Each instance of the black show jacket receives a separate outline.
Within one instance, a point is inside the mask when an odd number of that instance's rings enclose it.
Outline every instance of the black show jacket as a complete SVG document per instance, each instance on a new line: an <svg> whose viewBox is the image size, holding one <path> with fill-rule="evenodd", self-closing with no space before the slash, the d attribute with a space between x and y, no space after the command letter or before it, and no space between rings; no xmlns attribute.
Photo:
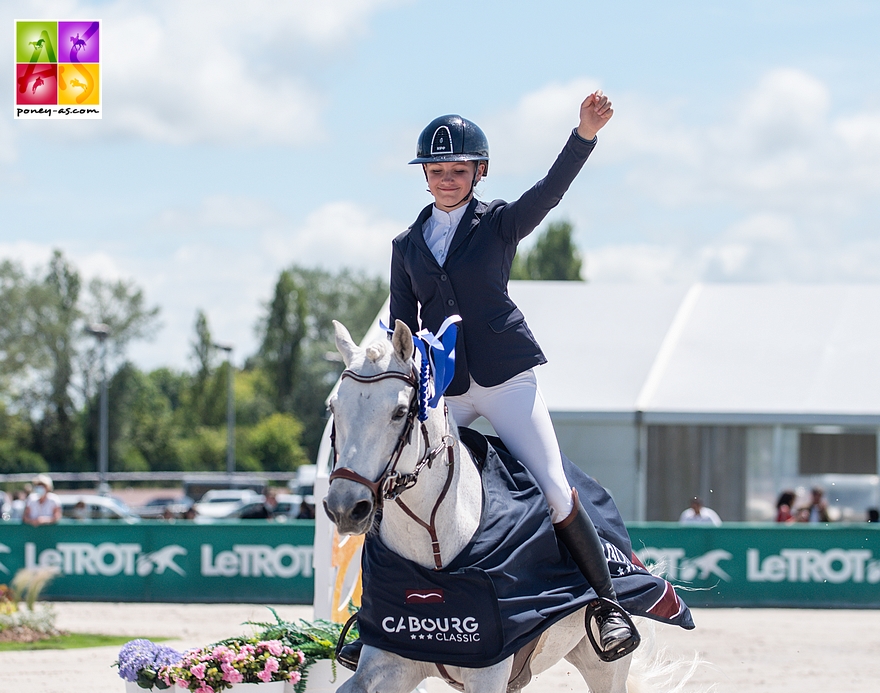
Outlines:
<svg viewBox="0 0 880 693"><path fill-rule="evenodd" d="M457 314L462 318L457 339L455 375L446 393L452 396L468 391L471 376L481 387L495 386L528 369L546 362L546 358L526 323L523 315L508 295L507 289L511 266L518 243L536 228L549 212L558 204L594 148L597 139L588 142L573 132L546 177L512 203L497 200L487 203L472 199L456 230L444 265L439 265L424 239L423 224L431 215L432 205L425 207L411 226L393 241L391 275L391 326L397 318L405 323L415 332L424 327L435 334L446 317Z"/></svg>

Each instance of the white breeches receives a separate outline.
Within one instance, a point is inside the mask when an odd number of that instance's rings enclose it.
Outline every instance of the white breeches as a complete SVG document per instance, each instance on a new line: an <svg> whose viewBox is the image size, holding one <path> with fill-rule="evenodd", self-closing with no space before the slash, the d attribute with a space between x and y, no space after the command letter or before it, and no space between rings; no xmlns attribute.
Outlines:
<svg viewBox="0 0 880 693"><path fill-rule="evenodd" d="M573 509L571 488L565 476L559 446L547 407L538 388L535 373L530 369L494 387L482 387L471 379L469 390L462 395L445 398L448 407L458 425L468 426L481 415L489 421L512 455L522 462L535 478L550 506L552 522L557 523L565 519Z"/></svg>

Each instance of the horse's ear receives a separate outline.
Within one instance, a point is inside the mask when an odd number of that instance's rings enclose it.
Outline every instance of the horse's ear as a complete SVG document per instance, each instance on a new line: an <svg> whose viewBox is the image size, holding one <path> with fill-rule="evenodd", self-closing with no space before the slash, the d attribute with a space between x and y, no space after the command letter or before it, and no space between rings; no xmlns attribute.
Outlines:
<svg viewBox="0 0 880 693"><path fill-rule="evenodd" d="M336 334L335 339L336 345L338 350L342 356L346 367L349 367L357 348L346 327L340 322L333 320Z"/></svg>
<svg viewBox="0 0 880 693"><path fill-rule="evenodd" d="M392 344L394 351L397 356L404 364L408 364L413 357L414 349L412 334L411 330L405 323L398 319L395 323L395 329L392 338Z"/></svg>

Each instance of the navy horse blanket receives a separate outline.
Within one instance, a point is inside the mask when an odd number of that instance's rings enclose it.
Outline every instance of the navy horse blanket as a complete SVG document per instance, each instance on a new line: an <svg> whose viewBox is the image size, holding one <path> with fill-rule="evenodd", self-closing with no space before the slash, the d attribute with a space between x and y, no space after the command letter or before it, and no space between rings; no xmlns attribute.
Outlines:
<svg viewBox="0 0 880 693"><path fill-rule="evenodd" d="M440 570L426 569L388 550L376 533L367 536L362 557L363 595L357 622L361 639L369 645L412 659L468 667L489 667L515 653L556 622L597 598L565 547L556 538L545 499L533 477L523 465L509 454L500 440L463 427L458 433L481 469L483 504L480 526L471 541L454 561ZM667 581L649 573L633 554L629 536L615 504L606 489L564 457L566 477L576 489L601 538L619 602L629 613L690 629L694 627L690 612Z"/></svg>

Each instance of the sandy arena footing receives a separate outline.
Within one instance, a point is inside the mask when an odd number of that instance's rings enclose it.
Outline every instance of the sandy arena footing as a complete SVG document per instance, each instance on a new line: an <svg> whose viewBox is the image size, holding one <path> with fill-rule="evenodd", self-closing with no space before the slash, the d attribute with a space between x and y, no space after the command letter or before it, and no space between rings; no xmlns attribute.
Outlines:
<svg viewBox="0 0 880 693"><path fill-rule="evenodd" d="M695 654L705 661L683 693L694 693L714 690L718 693L777 693L784 689L801 693L876 693L880 687L880 613L869 610L694 609L695 631L657 625L656 642L668 658L693 661ZM63 630L143 637L172 637L168 644L179 649L201 646L234 635L253 632L243 622L272 620L267 608L256 605L227 604L219 605L88 603L57 603L58 624ZM71 650L0 653L0 693L122 693L124 687L113 665L118 647ZM526 691L584 692L588 690L578 673L564 661L532 681ZM283 619L312 618L311 606L287 606L278 608ZM438 680L430 680L426 686L429 693L453 690Z"/></svg>

